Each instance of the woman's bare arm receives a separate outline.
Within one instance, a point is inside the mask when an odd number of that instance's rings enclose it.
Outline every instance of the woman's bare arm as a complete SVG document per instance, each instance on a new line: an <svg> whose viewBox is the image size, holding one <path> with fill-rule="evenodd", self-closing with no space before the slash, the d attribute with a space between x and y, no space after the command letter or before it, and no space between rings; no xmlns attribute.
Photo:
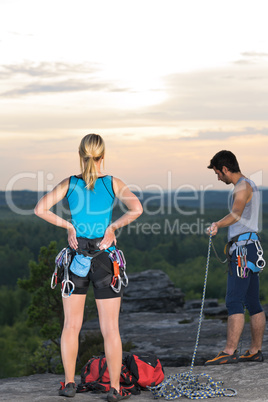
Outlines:
<svg viewBox="0 0 268 402"><path fill-rule="evenodd" d="M110 225L106 230L105 235L100 245L100 249L108 248L114 241L116 244L115 230L127 225L136 219L142 214L143 210L142 206L139 200L134 193L132 193L125 183L123 183L119 178L114 178L113 181L114 191L117 198L127 207L127 211L119 218Z"/></svg>
<svg viewBox="0 0 268 402"><path fill-rule="evenodd" d="M39 217L54 225L67 229L68 233L68 241L70 246L75 249L79 246L76 239L76 232L74 227L71 223L55 214L50 209L60 201L64 198L68 190L69 180L68 178L61 182L50 192L44 195L39 201L34 209L34 213Z"/></svg>

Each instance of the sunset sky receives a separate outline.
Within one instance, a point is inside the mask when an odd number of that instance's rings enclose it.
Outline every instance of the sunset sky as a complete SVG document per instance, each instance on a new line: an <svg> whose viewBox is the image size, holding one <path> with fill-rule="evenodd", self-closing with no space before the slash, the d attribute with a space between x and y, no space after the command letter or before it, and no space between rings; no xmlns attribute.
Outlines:
<svg viewBox="0 0 268 402"><path fill-rule="evenodd" d="M145 190L176 188L187 185L199 189L206 188L226 189L223 183L218 183L214 174L206 168L212 156L221 149L229 149L236 154L245 175L258 177L257 184L268 186L268 45L266 0L46 0L0 0L0 190L12 189L25 189L38 190L49 189L65 177L79 172L78 148L80 140L85 134L94 132L102 135L106 143L107 151L105 168L107 172L119 177L129 184Z"/></svg>

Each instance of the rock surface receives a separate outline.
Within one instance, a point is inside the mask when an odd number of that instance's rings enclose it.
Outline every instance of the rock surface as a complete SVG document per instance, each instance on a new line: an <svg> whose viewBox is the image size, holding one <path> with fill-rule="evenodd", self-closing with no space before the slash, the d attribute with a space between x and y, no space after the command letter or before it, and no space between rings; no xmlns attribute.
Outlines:
<svg viewBox="0 0 268 402"><path fill-rule="evenodd" d="M150 270L129 275L129 285L124 292L123 305L123 311L120 316L120 330L123 343L129 342L133 344L132 353L155 353L160 359L163 365L172 367L190 365L195 346L200 316L201 300L194 300L184 303L184 296L180 289L177 289L164 272L155 270ZM202 364L208 359L213 357L225 347L227 311L225 305L219 305L217 299L209 299L204 302L204 315L202 319L199 343L195 359L195 364ZM249 324L246 324L239 347L240 351L245 351L249 346L250 333ZM82 334L92 330L99 330L99 324L97 319L86 322L83 326ZM265 333L264 342L264 355L268 353L268 337Z"/></svg>
<svg viewBox="0 0 268 402"><path fill-rule="evenodd" d="M207 367L199 366L194 367L192 374L196 376L199 374L204 373L212 377L214 381L223 381L223 387L235 389L237 392L234 401L245 402L267 402L268 388L267 374L268 370L268 362L260 363L242 363L220 366L211 366ZM55 401L62 402L70 399L58 396L59 382L63 380L62 376L50 374L43 374L26 377L2 379L0 381L0 401L15 402L48 402ZM106 394L83 393L76 395L74 401L80 402L97 401L106 401ZM141 395L131 396L130 401L137 402L146 402L155 401L150 391L142 391ZM189 368L181 367L173 368L169 367L165 369L165 376L172 375L189 371ZM217 401L221 402L226 401L226 397L218 397ZM186 397L182 397L178 400L189 401ZM77 383L81 380L77 375L76 381ZM162 397L159 401L165 401Z"/></svg>
<svg viewBox="0 0 268 402"><path fill-rule="evenodd" d="M129 274L129 285L124 289L123 306L123 310L126 312L143 312L154 311L165 312L163 311L175 312L178 307L182 307L184 304L184 295L179 288L176 288L167 275L162 270L149 270L141 272Z"/></svg>
<svg viewBox="0 0 268 402"><path fill-rule="evenodd" d="M173 367L190 365L196 343L197 332L199 321L199 312L182 310L176 313L155 313L151 312L143 313L122 313L120 319L120 330L123 343L131 342L133 346L130 352L137 353L155 353L160 359L163 365ZM198 346L194 364L201 365L207 360L214 357L220 351L224 349L226 337L226 322L219 319L204 319L201 324L201 328ZM249 325L247 322L239 346L239 352L243 352L249 348L250 331ZM99 329L98 320L92 320L84 325L84 331L95 330ZM263 349L264 356L268 359L268 335L266 331L264 338Z"/></svg>

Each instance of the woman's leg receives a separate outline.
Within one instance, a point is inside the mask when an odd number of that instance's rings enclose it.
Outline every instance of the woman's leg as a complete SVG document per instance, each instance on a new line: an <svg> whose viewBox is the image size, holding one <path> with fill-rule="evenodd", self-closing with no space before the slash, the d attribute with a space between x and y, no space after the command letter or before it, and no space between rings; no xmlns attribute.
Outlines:
<svg viewBox="0 0 268 402"><path fill-rule="evenodd" d="M67 298L63 298L64 318L64 325L61 337L61 353L65 374L65 384L76 381L74 381L75 372L77 356L78 352L78 339L83 320L84 310L86 295L73 294Z"/></svg>
<svg viewBox="0 0 268 402"><path fill-rule="evenodd" d="M100 326L101 330L104 340L104 349L108 368L110 377L111 387L115 388L118 392L120 389L120 377L122 362L122 346L121 339L119 331L119 314L121 302L121 297L115 297L117 298L103 299L96 299L96 302L98 310Z"/></svg>

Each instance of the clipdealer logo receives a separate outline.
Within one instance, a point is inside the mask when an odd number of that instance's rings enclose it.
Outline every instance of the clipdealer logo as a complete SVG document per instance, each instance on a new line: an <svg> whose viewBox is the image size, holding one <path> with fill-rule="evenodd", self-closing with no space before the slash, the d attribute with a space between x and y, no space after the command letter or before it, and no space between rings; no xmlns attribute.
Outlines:
<svg viewBox="0 0 268 402"><path fill-rule="evenodd" d="M147 222L142 222L136 221L128 226L128 233L136 231L136 233L153 234L202 234L211 223L206 223L203 219L198 217L204 215L207 211L205 201L206 192L213 190L212 183L206 186L200 185L198 189L190 184L183 184L176 188L173 188L172 172L168 170L165 188L153 183L147 185L144 189L134 183L128 186L137 196L143 205L143 217L148 217ZM16 198L14 195L15 188L21 183L34 182L37 189L36 196L39 199L45 194L53 189L55 176L52 172L36 171L38 172L21 172L11 177L5 189L5 198L6 204L11 211L19 215L33 215L33 208L25 207L16 204ZM66 203L58 203L55 207L55 213L61 217L71 215ZM259 189L263 184L263 173L260 169L259 171L252 173L249 177L256 185ZM262 191L260 191L259 226L259 232L263 227L263 210ZM126 205L116 201L115 205L119 207L123 214L127 211ZM230 212L231 210L233 189L230 189L228 202ZM170 217L175 213L186 218L182 222L179 217L175 220ZM243 218L241 222L247 225L247 220ZM186 207L188 203L197 207ZM194 223L191 219L193 216L197 218ZM77 208L82 206L83 202L79 202ZM188 216L189 222L186 221ZM154 218L154 222L150 222Z"/></svg>
<svg viewBox="0 0 268 402"><path fill-rule="evenodd" d="M195 222L187 223L189 222L181 222L179 218L174 219L176 220L170 221L167 217L161 222L155 222L151 223L147 222L135 222L131 223L127 226L126 230L128 234L133 234L154 235L158 235L162 234L166 235L170 234L171 235L194 235L205 234L206 228L210 226L210 222L205 222L205 219L201 218L197 218Z"/></svg>

